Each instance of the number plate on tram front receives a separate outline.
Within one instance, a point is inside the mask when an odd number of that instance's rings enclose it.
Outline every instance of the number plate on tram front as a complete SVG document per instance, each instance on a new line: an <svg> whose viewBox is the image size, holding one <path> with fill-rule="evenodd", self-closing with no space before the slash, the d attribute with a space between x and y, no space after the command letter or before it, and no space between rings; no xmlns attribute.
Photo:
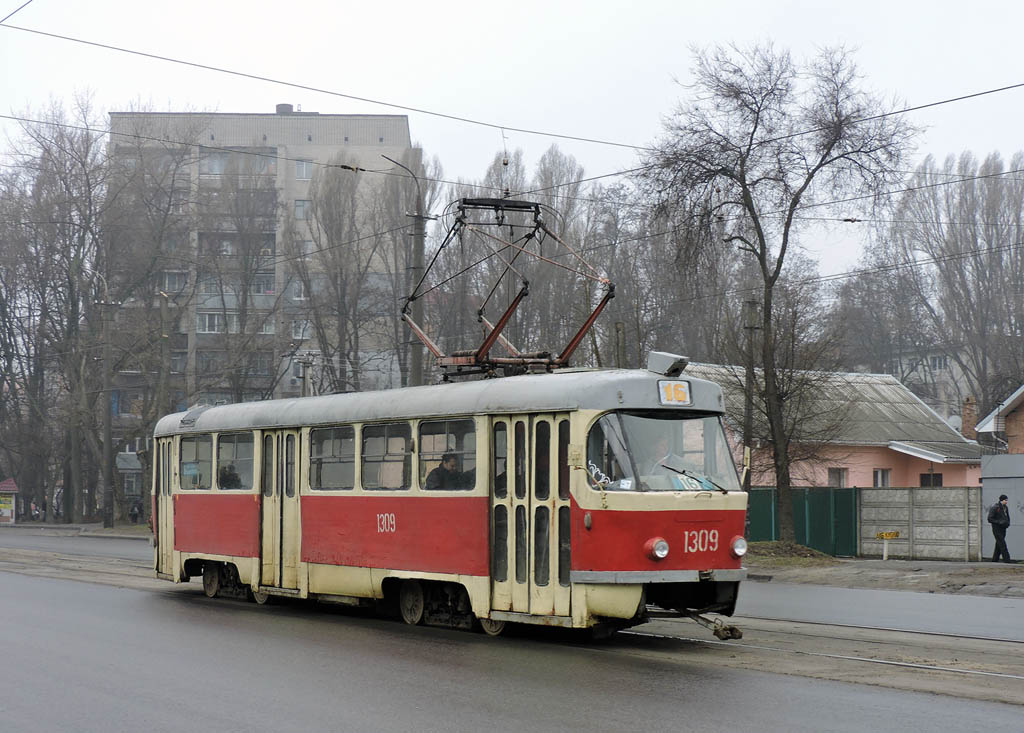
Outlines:
<svg viewBox="0 0 1024 733"><path fill-rule="evenodd" d="M691 404L690 386L688 381L672 380L659 380L658 384L659 398L660 405L678 406Z"/></svg>

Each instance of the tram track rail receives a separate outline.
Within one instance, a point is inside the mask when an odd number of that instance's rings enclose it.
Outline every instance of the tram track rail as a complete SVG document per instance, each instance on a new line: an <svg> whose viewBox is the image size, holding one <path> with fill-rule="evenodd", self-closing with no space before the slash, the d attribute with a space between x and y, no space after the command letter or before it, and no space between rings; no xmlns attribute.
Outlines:
<svg viewBox="0 0 1024 733"><path fill-rule="evenodd" d="M1021 680L1024 681L1024 674L1012 674L908 662L859 656L847 655L770 646L740 641L728 641L662 634L629 630L619 632L625 635L679 641L701 644L726 646L732 648L742 648L763 651L804 655L846 661L852 661L894 666L911 669L933 671Z"/></svg>
<svg viewBox="0 0 1024 733"><path fill-rule="evenodd" d="M806 625L853 629L867 631L873 631L912 634L965 640L1007 643L1024 645L1024 639L957 634L947 632L853 624L833 622L814 621L762 616L744 616L743 619L784 623L797 623Z"/></svg>

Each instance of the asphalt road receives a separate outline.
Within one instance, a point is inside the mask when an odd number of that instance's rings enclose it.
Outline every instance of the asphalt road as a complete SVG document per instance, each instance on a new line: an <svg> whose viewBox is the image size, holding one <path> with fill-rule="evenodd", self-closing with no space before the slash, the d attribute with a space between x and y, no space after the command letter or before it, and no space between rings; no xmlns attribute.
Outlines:
<svg viewBox="0 0 1024 733"><path fill-rule="evenodd" d="M902 591L857 589L795 584L747 582L741 586L737 615L837 624L846 624L1017 640L1024 641L1024 599L937 594Z"/></svg>
<svg viewBox="0 0 1024 733"><path fill-rule="evenodd" d="M963 636L983 636L1024 641L1024 599L950 595L886 590L853 589L797 584L746 582L741 589L737 613L741 615L823 623L847 624L957 634ZM0 548L5 547L97 557L109 557L135 561L151 567L154 552L149 543L141 540L72 535L56 536L53 530L7 529L0 532Z"/></svg>
<svg viewBox="0 0 1024 733"><path fill-rule="evenodd" d="M0 617L8 628L0 668L8 693L0 697L3 730L148 731L354 730L393 731L700 730L854 731L909 728L940 731L1020 729L1020 707L714 666L661 654L647 654L643 645L594 646L543 634L524 634L494 639L477 634L403 624L296 604L268 607L204 597L195 584L156 592L0 573Z"/></svg>

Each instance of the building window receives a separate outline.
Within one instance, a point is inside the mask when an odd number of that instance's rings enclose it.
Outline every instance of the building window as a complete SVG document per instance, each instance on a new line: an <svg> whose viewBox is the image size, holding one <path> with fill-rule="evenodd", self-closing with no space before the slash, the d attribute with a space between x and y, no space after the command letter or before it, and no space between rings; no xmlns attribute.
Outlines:
<svg viewBox="0 0 1024 733"><path fill-rule="evenodd" d="M306 220L310 218L309 216L311 211L311 200L295 200L294 204L295 208L295 218L298 220Z"/></svg>
<svg viewBox="0 0 1024 733"><path fill-rule="evenodd" d="M311 329L310 320L296 320L292 322L292 339L297 340L306 340L310 338Z"/></svg>
<svg viewBox="0 0 1024 733"><path fill-rule="evenodd" d="M310 488L315 490L334 489L350 489L354 488L355 470L355 433L351 425L337 428L310 430Z"/></svg>
<svg viewBox="0 0 1024 733"><path fill-rule="evenodd" d="M258 333L266 335L272 335L276 332L275 325L275 320L273 315L268 315L262 322Z"/></svg>
<svg viewBox="0 0 1024 733"><path fill-rule="evenodd" d="M253 276L251 292L255 295L273 295L275 292L275 277L273 273L258 273Z"/></svg>
<svg viewBox="0 0 1024 733"><path fill-rule="evenodd" d="M891 469L873 469L873 487L891 487Z"/></svg>
<svg viewBox="0 0 1024 733"><path fill-rule="evenodd" d="M187 368L188 355L187 352L179 351L171 352L170 359L170 371L173 373L184 373Z"/></svg>
<svg viewBox="0 0 1024 733"><path fill-rule="evenodd" d="M120 474L122 475L124 494L126 498L136 498L141 497L142 489L141 472L127 472Z"/></svg>
<svg viewBox="0 0 1024 733"><path fill-rule="evenodd" d="M304 160L296 160L296 180L310 180L312 176L312 167L313 165L312 161Z"/></svg>
<svg viewBox="0 0 1024 733"><path fill-rule="evenodd" d="M166 293L172 294L182 292L188 284L188 273L179 271L166 271L162 273L162 290Z"/></svg>
<svg viewBox="0 0 1024 733"><path fill-rule="evenodd" d="M293 281L291 288L291 297L295 300L306 300L309 296L305 283L301 279Z"/></svg>
<svg viewBox="0 0 1024 733"><path fill-rule="evenodd" d="M224 152L215 152L207 155L200 160L200 173L206 175L223 175L226 170L229 154ZM211 135L211 141L214 136Z"/></svg>
<svg viewBox="0 0 1024 733"><path fill-rule="evenodd" d="M409 423L393 423L389 424L365 426L362 431L362 488L367 489L407 489L410 485L412 450L411 429Z"/></svg>
<svg viewBox="0 0 1024 733"><path fill-rule="evenodd" d="M828 468L828 487L845 488L847 480L847 468Z"/></svg>
<svg viewBox="0 0 1024 733"><path fill-rule="evenodd" d="M929 473L927 474L920 474L920 487L943 487L942 474L940 473Z"/></svg>
<svg viewBox="0 0 1024 733"><path fill-rule="evenodd" d="M219 352L198 351L196 357L197 371L201 374L210 374L221 370L221 360Z"/></svg>
<svg viewBox="0 0 1024 733"><path fill-rule="evenodd" d="M197 312L197 333L224 333L226 330L226 322L225 315L219 312L209 313Z"/></svg>
<svg viewBox="0 0 1024 733"><path fill-rule="evenodd" d="M144 447L144 439L140 437L136 437L125 440L118 453L127 454L134 454Z"/></svg>
<svg viewBox="0 0 1024 733"><path fill-rule="evenodd" d="M929 361L931 371L937 371L948 369L948 359L946 355L940 355L938 356L931 356Z"/></svg>
<svg viewBox="0 0 1024 733"><path fill-rule="evenodd" d="M273 354L269 352L255 352L247 355L247 364L249 374L255 376L270 376L273 372Z"/></svg>

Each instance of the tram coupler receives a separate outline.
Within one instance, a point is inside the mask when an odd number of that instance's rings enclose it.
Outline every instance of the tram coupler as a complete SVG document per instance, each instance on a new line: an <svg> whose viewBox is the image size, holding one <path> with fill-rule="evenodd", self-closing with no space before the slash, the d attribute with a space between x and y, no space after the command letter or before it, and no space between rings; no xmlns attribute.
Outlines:
<svg viewBox="0 0 1024 733"><path fill-rule="evenodd" d="M743 635L742 630L735 626L723 623L721 619L717 618L713 619L694 612L686 612L685 615L706 628L712 631L713 635L720 640L741 639Z"/></svg>

